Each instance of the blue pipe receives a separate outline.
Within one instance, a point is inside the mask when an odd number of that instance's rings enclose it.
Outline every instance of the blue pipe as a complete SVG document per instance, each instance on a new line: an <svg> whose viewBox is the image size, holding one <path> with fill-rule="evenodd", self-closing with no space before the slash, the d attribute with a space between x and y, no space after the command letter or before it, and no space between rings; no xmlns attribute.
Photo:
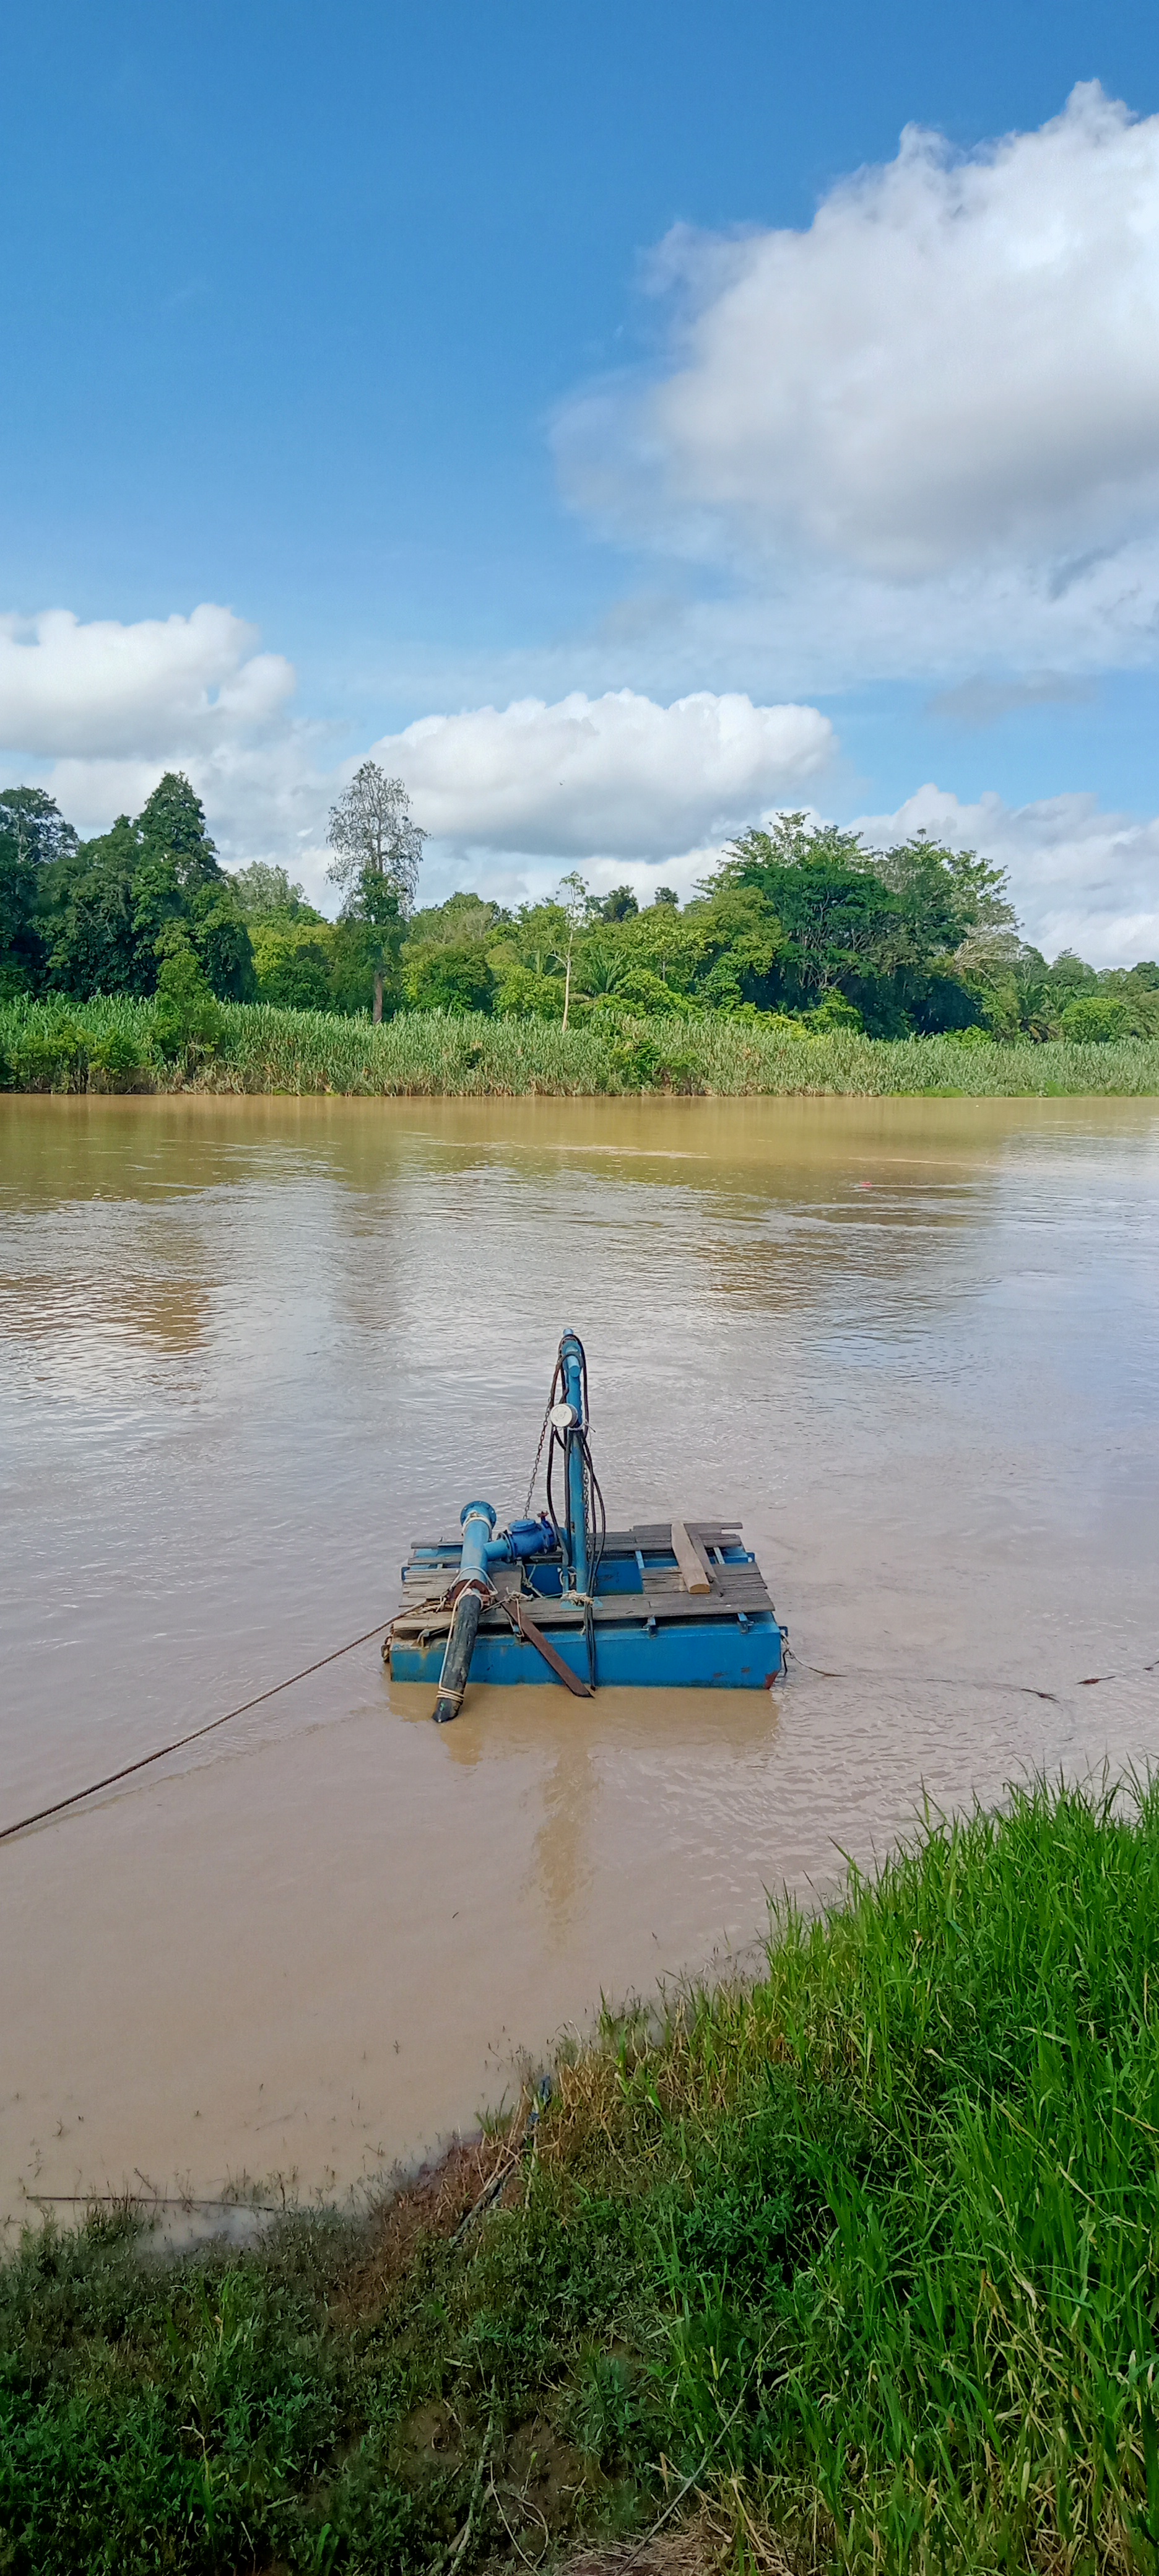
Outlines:
<svg viewBox="0 0 1159 2576"><path fill-rule="evenodd" d="M458 1714L464 1695L482 1608L490 1589L488 1566L494 1562L510 1563L555 1550L558 1535L546 1514L537 1522L518 1522L492 1539L497 1514L486 1501L475 1501L465 1506L460 1516L463 1537L458 1582L461 1587L456 1598L441 1672L438 1696L433 1716L436 1723L447 1723Z"/></svg>
<svg viewBox="0 0 1159 2576"><path fill-rule="evenodd" d="M566 1401L574 1416L574 1423L564 1434L566 1464L568 1549L571 1571L570 1589L584 1593L589 1590L589 1574L584 1495L584 1473L582 1444L575 1434L585 1429L583 1397L584 1349L575 1333L569 1330L561 1337L560 1352Z"/></svg>
<svg viewBox="0 0 1159 2576"><path fill-rule="evenodd" d="M490 1588L487 1567L491 1536L497 1516L491 1504L478 1500L465 1506L460 1516L463 1537L459 1576L460 1589L455 1601L433 1717L438 1725L457 1717L463 1698L482 1607Z"/></svg>
<svg viewBox="0 0 1159 2576"><path fill-rule="evenodd" d="M499 1561L511 1563L555 1551L558 1545L558 1533L546 1512L534 1521L524 1520L513 1522L488 1545L486 1553L489 1562Z"/></svg>

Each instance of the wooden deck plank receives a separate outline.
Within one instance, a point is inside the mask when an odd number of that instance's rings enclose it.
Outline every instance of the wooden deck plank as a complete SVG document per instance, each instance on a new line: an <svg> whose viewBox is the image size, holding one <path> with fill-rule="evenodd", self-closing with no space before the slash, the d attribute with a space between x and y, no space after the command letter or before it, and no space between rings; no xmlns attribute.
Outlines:
<svg viewBox="0 0 1159 2576"><path fill-rule="evenodd" d="M674 1520L672 1524L672 1545L681 1577L688 1592L694 1596L710 1592L713 1587L713 1578L702 1545L697 1545L683 1521Z"/></svg>
<svg viewBox="0 0 1159 2576"><path fill-rule="evenodd" d="M612 1624L643 1624L651 1617L667 1628L708 1618L730 1625L742 1613L751 1620L765 1614L775 1618L775 1607L766 1589L753 1587L742 1597L731 1599L717 1592L694 1596L682 1591L612 1596L595 1604L594 1619L597 1630ZM582 1629L583 1612L542 1598L533 1606L536 1621L546 1634L575 1633ZM404 1607L395 1615L399 1636L445 1635L450 1625L450 1612L434 1612L425 1617L415 1608ZM479 1633L509 1634L509 1622L501 1613L484 1611Z"/></svg>
<svg viewBox="0 0 1159 2576"><path fill-rule="evenodd" d="M670 1522L658 1522L608 1530L604 1553L620 1555L669 1549L672 1543ZM707 1546L735 1546L741 1543L742 1524L738 1521L719 1522L698 1520L685 1523L690 1534ZM412 1557L421 1549L457 1555L461 1549L462 1533L437 1538L412 1539L408 1543Z"/></svg>

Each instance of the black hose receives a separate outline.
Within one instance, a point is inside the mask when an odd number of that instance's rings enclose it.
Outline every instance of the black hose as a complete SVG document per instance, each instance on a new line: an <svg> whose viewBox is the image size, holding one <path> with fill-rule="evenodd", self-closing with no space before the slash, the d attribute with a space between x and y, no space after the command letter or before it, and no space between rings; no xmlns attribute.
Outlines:
<svg viewBox="0 0 1159 2576"><path fill-rule="evenodd" d="M546 1496L549 1515L560 1536L568 1525L570 1445L578 1442L582 1471L585 1554L588 1561L587 1598L583 1609L590 1689L596 1691L596 1648L592 1600L606 1546L607 1530L606 1505L593 1464L587 1430L590 1405L585 1351L582 1362L582 1421L561 1434L552 1424L546 1469ZM565 1485L565 1508L562 1523L555 1505L553 1473L557 1449L562 1456ZM549 1413L564 1379L561 1344L549 1399Z"/></svg>
<svg viewBox="0 0 1159 2576"><path fill-rule="evenodd" d="M437 1700L433 1713L434 1723L443 1724L457 1717L463 1700L482 1608L482 1592L475 1582L467 1582L454 1604L451 1626L444 1655Z"/></svg>

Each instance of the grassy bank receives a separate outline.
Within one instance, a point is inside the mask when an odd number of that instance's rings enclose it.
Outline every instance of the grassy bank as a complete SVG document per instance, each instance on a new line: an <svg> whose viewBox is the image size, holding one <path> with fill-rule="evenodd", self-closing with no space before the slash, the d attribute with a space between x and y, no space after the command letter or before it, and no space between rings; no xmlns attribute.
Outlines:
<svg viewBox="0 0 1159 2576"><path fill-rule="evenodd" d="M838 1032L813 1036L781 1020L744 1022L716 1013L693 1019L625 1019L595 1015L565 1032L557 1021L424 1012L404 1013L376 1028L368 1020L246 1004L222 1004L212 1052L194 1046L167 1057L157 1050L152 1004L124 999L71 1005L0 1003L0 1076L19 1089L188 1089L249 1093L449 1096L629 1093L656 1090L723 1095L786 1094L1030 1096L1159 1093L1159 1044L1137 1039L1108 1044L963 1042L950 1036L889 1042Z"/></svg>
<svg viewBox="0 0 1159 2576"><path fill-rule="evenodd" d="M69 2570L451 2569L545 2560L580 2527L648 2528L670 2502L702 2496L744 2568L1151 2570L1159 2539L1155 2316L1159 2289L1159 1793L1126 1803L1037 1790L1000 1817L936 1825L822 1922L780 1921L758 1986L689 1998L658 2037L630 2024L561 2068L540 2124L458 2156L426 2191L360 2229L318 2218L282 2224L260 2251L165 2264L142 2253L127 2220L31 2241L0 2270L0 2564L9 2576ZM490 2175L505 2183L493 2205L461 2225Z"/></svg>

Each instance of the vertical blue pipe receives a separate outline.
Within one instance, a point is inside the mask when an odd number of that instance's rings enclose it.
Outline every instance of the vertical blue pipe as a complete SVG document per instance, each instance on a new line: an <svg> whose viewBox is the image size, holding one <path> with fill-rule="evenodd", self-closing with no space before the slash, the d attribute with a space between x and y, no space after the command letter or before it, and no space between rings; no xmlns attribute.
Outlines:
<svg viewBox="0 0 1159 2576"><path fill-rule="evenodd" d="M581 1444L575 1433L586 1428L583 1404L583 1349L578 1337L569 1330L564 1333L560 1347L566 1400L574 1412L576 1425L565 1436L569 1550L572 1570L572 1588L585 1594L590 1587L584 1500L584 1470Z"/></svg>

